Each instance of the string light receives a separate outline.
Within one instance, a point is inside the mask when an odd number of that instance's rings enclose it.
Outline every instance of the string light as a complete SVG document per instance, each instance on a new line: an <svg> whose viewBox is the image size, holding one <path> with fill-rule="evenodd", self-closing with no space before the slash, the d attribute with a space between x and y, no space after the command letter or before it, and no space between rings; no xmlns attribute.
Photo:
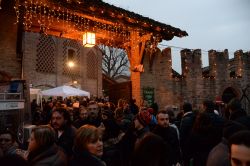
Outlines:
<svg viewBox="0 0 250 166"><path fill-rule="evenodd" d="M19 3L19 0L14 7L16 15L16 23L20 23L20 11L24 10L23 23L24 27L26 31L31 31L35 21L38 23L41 32L47 34L54 22L62 23L65 30L66 28L69 32L90 31L103 32L110 37L104 44L111 46L115 46L115 37L120 37L123 43L130 42L131 38L130 30L132 29L136 31L137 35L136 36L135 42L138 43L142 42L144 39L140 33L145 33L144 29L140 28L135 29L135 27L131 26L133 22L135 26L141 24L143 27L147 27L152 28L153 26L152 24L141 20L137 20L133 17L129 17L125 14L122 13L120 14L112 12L111 13L110 17L115 17L115 15L119 15L119 17L126 17L132 23L125 27L123 23L113 23L112 24L105 23L107 20L96 21L95 16L92 20L85 16L79 15L73 11L60 6L57 4L48 4L42 1L38 0L34 1L30 0L26 0L22 3ZM174 34L181 37L186 35L175 31L175 29L170 26L160 28L161 30L170 34ZM151 50L155 51L158 44L161 39L156 36L151 42ZM244 63L240 62L238 63L239 68L237 74L242 77L243 73L242 72L243 64ZM185 49L185 48L160 44L160 45L178 49ZM108 15L104 8L99 12L104 15ZM184 67L188 72L189 68L188 64L185 64L186 66ZM103 44L100 39L96 44ZM78 4L85 3L83 2L77 1ZM204 50L200 50L204 52L208 52L210 51ZM137 49L140 45L136 44ZM190 49L191 52L195 49ZM70 4L73 1L69 1ZM217 52L214 49L213 52ZM186 58L185 61L188 63ZM133 51L136 49L131 49ZM104 39L104 37L101 38ZM213 71L216 72L216 70Z"/></svg>
<svg viewBox="0 0 250 166"><path fill-rule="evenodd" d="M130 40L128 29L133 29L130 27L126 27L121 24L117 23L111 25L92 20L88 18L78 15L73 12L73 13L67 9L57 6L51 4L49 5L41 1L27 1L27 0L22 3L17 2L14 7L16 14L16 19L17 17L16 23L19 23L20 19L20 12L22 7L24 7L23 25L26 31L31 31L32 29L34 18L36 18L36 21L40 28L40 32L47 34L51 27L55 18L58 23L62 22L64 28L66 28L68 33L72 32L85 31L98 31L102 30L106 32L112 38L105 43L112 46L115 40L115 36L121 37L123 42L126 42ZM101 44L100 40L96 42ZM62 32L63 35L66 32Z"/></svg>
<svg viewBox="0 0 250 166"><path fill-rule="evenodd" d="M104 33L110 36L110 40L107 40L109 44L114 44L118 39L114 37L119 37L121 42L128 42L130 39L130 31L136 28L141 32L145 33L153 30L160 34L175 34L179 37L187 36L188 35L185 31L181 31L180 29L152 20L128 11L121 10L117 8L112 9L112 7L107 10L103 6L108 5L104 3L103 5L97 4L97 5L90 1L88 5L90 6L90 10L95 12L95 14L90 16L82 16L84 10L81 10L82 6L80 5L85 3L84 1L74 0L75 1L69 0L56 0L53 2L45 2L41 0L26 0L21 3L17 0L16 1L15 9L17 18L16 24L20 21L20 11L23 6L25 8L23 12L24 14L22 22L24 25L26 31L31 31L33 26L37 23L40 27L40 32L47 34L56 19L57 23L63 22L63 28L68 32L77 32L79 35L79 31L85 31L90 30L95 31L99 31L104 30L100 33ZM100 18L96 19L95 16L96 15L103 17L104 22L96 21L101 19ZM79 7L73 6L76 4L80 4ZM61 34L65 34L65 32L61 32ZM147 26L143 27L144 23ZM100 10L97 9L100 7Z"/></svg>

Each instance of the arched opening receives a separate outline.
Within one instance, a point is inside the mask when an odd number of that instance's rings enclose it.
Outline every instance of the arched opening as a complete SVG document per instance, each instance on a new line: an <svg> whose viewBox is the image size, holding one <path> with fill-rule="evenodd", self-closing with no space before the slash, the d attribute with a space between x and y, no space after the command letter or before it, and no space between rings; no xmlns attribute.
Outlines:
<svg viewBox="0 0 250 166"><path fill-rule="evenodd" d="M235 91L232 87L229 87L225 89L222 95L222 100L224 103L228 103L232 98L237 97L237 95Z"/></svg>

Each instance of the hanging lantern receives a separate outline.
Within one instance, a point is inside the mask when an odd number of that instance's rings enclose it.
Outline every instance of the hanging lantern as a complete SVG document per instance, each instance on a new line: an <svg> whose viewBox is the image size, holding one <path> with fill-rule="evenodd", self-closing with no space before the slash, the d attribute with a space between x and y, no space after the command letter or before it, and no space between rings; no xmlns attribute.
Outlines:
<svg viewBox="0 0 250 166"><path fill-rule="evenodd" d="M95 33L91 32L87 32L83 34L83 46L86 47L93 47L95 44Z"/></svg>

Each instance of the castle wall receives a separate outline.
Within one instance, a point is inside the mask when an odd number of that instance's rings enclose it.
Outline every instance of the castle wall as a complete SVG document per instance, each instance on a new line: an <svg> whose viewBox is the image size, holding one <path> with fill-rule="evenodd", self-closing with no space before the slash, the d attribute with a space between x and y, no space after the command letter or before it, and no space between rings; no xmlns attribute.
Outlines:
<svg viewBox="0 0 250 166"><path fill-rule="evenodd" d="M196 50L192 51L188 49L185 49L181 51L182 75L183 77L182 82L186 85L184 91L184 93L185 99L183 100L191 103L196 106L198 103L199 105L203 92L203 85L201 84L202 80L201 58L201 50Z"/></svg>
<svg viewBox="0 0 250 166"><path fill-rule="evenodd" d="M204 76L203 73L201 57L201 49L194 50L186 49L180 51L182 74L178 77L172 77L172 67L171 48L166 48L160 53L155 54L151 71L149 67L149 58L146 54L143 61L145 72L141 74L141 83L142 87L149 87L154 88L155 100L161 110L167 105L171 105L179 107L186 101L192 103L195 109L200 109L203 101L209 99L215 101L217 97L221 98L226 88L231 87L234 91L235 95L240 99L242 96L244 87L246 90L246 95L250 100L250 69L249 52L244 53L241 51L235 51L235 59L229 60L228 49L221 52L210 50L208 55L209 59L209 71L208 75ZM231 71L235 71L237 77L230 76ZM250 102L246 102L248 109L249 107Z"/></svg>

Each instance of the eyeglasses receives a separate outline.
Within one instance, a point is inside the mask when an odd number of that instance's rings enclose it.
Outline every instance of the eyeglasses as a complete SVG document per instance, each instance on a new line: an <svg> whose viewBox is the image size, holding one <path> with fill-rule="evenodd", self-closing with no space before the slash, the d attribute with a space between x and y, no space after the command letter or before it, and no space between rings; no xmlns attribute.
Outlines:
<svg viewBox="0 0 250 166"><path fill-rule="evenodd" d="M0 142L7 142L11 141L11 139L0 138Z"/></svg>

